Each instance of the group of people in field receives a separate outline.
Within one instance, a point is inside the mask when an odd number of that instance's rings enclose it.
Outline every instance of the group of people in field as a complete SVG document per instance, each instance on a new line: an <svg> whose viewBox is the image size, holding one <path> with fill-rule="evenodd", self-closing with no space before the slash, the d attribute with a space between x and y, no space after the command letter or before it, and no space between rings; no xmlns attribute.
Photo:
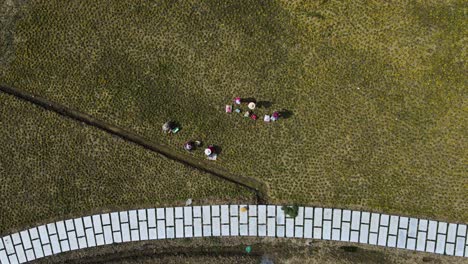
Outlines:
<svg viewBox="0 0 468 264"><path fill-rule="evenodd" d="M233 101L236 106L234 110L232 105L226 105L225 109L226 113L231 113L233 112L241 114L243 110L241 109L242 104L246 104L248 109L243 114L244 117L250 118L253 120L257 120L258 118L257 114L254 113L254 111L257 107L257 102L253 99L243 99L239 97L235 97ZM172 121L167 121L169 122L164 123L162 127L163 132L167 134L175 134L180 131L180 127L177 123ZM216 160L219 153L215 145L208 145L204 150L205 157L210 160ZM202 146L202 142L200 141L189 140L182 145L185 150L190 152ZM277 121L280 117L280 113L277 111L273 111L272 115L264 115L264 122L272 122Z"/></svg>

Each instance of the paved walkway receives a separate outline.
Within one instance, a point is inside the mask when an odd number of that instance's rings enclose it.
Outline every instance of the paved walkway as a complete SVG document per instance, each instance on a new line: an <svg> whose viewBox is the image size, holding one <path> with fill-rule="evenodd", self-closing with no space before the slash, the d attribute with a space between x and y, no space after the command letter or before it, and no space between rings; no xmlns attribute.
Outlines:
<svg viewBox="0 0 468 264"><path fill-rule="evenodd" d="M124 242L160 239L189 238L196 237L227 236L286 237L345 241L458 256L468 257L467 225L375 213L348 210L313 207L299 207L299 215L295 218L286 217L280 206L270 205L249 205L248 211L242 212L243 205L214 205L208 206L175 207L143 209L101 214L51 223L19 232L3 237L0 241L0 264L21 263L72 250Z"/></svg>

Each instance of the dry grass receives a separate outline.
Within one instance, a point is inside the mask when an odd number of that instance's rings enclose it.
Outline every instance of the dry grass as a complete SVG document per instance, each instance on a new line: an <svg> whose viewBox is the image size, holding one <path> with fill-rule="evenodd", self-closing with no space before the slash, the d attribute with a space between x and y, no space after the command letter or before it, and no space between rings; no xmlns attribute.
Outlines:
<svg viewBox="0 0 468 264"><path fill-rule="evenodd" d="M218 163L232 171L261 179L269 185L272 202L292 202L339 207L358 208L468 222L467 134L466 59L466 1L332 1L105 1L30 1L16 27L14 60L0 71L0 81L47 97L139 133L154 141L162 141L181 151L181 144L189 137L220 145L223 149ZM266 124L223 114L223 106L235 96L252 97L273 102L272 109L285 108L293 112L293 117L274 124ZM184 128L175 138L161 138L160 125L168 119L176 119Z"/></svg>
<svg viewBox="0 0 468 264"><path fill-rule="evenodd" d="M253 201L253 194L241 188L217 179L168 159L95 129L62 117L7 95L0 93L0 141L2 157L0 163L0 234L40 223L46 223L60 219L85 215L101 211L158 206L181 205L188 198L192 198L195 204L203 204L211 202Z"/></svg>

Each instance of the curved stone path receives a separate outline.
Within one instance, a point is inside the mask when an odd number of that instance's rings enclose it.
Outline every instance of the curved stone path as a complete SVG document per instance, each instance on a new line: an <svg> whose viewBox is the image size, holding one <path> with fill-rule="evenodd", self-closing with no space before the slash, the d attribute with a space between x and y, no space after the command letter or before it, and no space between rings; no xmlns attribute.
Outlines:
<svg viewBox="0 0 468 264"><path fill-rule="evenodd" d="M0 241L0 263L22 263L72 250L124 242L160 239L225 236L287 237L345 241L464 257L468 257L467 225L377 213L316 207L299 207L299 215L294 218L285 215L280 205L249 205L247 212L240 209L246 205L210 205L202 206L157 208L134 210L100 214L51 223L19 232L3 237Z"/></svg>

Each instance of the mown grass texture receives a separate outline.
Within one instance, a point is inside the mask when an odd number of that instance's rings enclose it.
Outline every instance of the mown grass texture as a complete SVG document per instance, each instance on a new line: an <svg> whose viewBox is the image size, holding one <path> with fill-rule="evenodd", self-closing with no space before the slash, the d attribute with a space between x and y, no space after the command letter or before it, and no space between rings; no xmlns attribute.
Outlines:
<svg viewBox="0 0 468 264"><path fill-rule="evenodd" d="M115 210L174 205L183 205L186 199L192 198L194 203L202 204L210 202L253 201L254 195L244 189L188 167L98 130L42 109L8 95L0 93L0 135L2 147L0 165L0 232L66 218L81 216L104 210Z"/></svg>
<svg viewBox="0 0 468 264"><path fill-rule="evenodd" d="M467 205L468 179L466 171L467 144L466 51L466 3L462 1L296 1L84 1L64 2L54 1L30 1L15 26L14 56L9 64L1 69L1 82L42 95L139 133L154 141L161 141L181 151L184 140L198 139L221 146L223 150L217 162L234 172L261 179L268 184L272 202L296 203L375 210L458 221L468 221ZM271 109L256 111L261 115L275 109L285 108L294 113L291 117L272 124L256 122L223 113L223 106L235 96L250 97L273 102ZM174 137L163 137L159 126L170 118L182 123L182 131Z"/></svg>

